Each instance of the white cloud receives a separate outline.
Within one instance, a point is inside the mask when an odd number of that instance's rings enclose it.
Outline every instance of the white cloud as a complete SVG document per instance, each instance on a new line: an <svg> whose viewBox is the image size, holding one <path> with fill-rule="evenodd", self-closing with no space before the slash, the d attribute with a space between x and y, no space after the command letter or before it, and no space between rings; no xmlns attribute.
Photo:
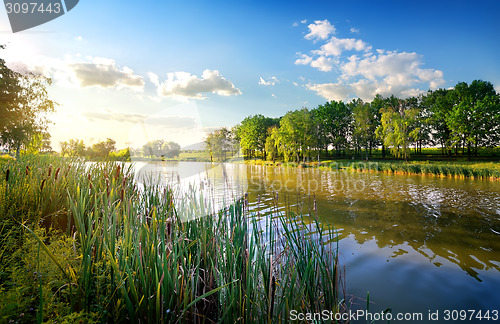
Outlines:
<svg viewBox="0 0 500 324"><path fill-rule="evenodd" d="M159 80L159 76L156 74L152 72L148 72L147 74L149 78L149 79L154 85L158 87L160 84Z"/></svg>
<svg viewBox="0 0 500 324"><path fill-rule="evenodd" d="M500 85L495 86L495 89L498 94L500 94Z"/></svg>
<svg viewBox="0 0 500 324"><path fill-rule="evenodd" d="M259 81L259 85L269 86L273 86L277 83L279 83L279 79L278 81L277 77L274 76L270 78L269 77L268 81L267 81L261 77L260 77Z"/></svg>
<svg viewBox="0 0 500 324"><path fill-rule="evenodd" d="M307 19L305 19L300 22L303 24L307 23Z"/></svg>
<svg viewBox="0 0 500 324"><path fill-rule="evenodd" d="M329 21L325 19L326 20L318 20L313 23L308 25L308 27L310 31L305 37L307 39L313 39L323 40L328 38L330 34L334 34L335 32L335 26L331 25Z"/></svg>
<svg viewBox="0 0 500 324"><path fill-rule="evenodd" d="M202 75L201 78L186 72L176 72L167 74L167 80L159 84L157 90L159 96L166 97L172 97L189 98L202 99L207 98L203 95L206 93L214 93L218 95L225 96L237 95L241 94L241 91L235 87L233 83L220 75L219 71L215 70L205 70Z"/></svg>
<svg viewBox="0 0 500 324"><path fill-rule="evenodd" d="M340 68L343 73L341 78L347 79L359 76L371 80L379 80L383 78L385 83L390 86L411 86L417 83L428 83L430 89L435 89L444 84L443 72L439 70L421 68L422 63L422 57L416 53L410 53L404 52L400 53L394 52L388 52L385 54L374 55L361 59L354 55L349 58Z"/></svg>
<svg viewBox="0 0 500 324"><path fill-rule="evenodd" d="M90 87L95 86L105 88L110 88L114 87L119 88L129 88L137 90L143 90L145 83L143 77L135 74L133 70L127 67L120 68L116 64L114 60L105 58L93 58L91 62L81 62L67 64L81 87Z"/></svg>
<svg viewBox="0 0 500 324"><path fill-rule="evenodd" d="M331 71L333 66L333 59L325 57L326 56L320 56L320 57L310 63L311 67L317 68L318 70L326 72Z"/></svg>
<svg viewBox="0 0 500 324"><path fill-rule="evenodd" d="M312 61L312 57L305 54L297 53L300 57L300 58L295 61L295 64L300 65L309 65Z"/></svg>
<svg viewBox="0 0 500 324"><path fill-rule="evenodd" d="M312 82L305 87L330 100L346 100L350 98L358 97L364 100L371 100L377 93L386 96L393 95L403 97L414 96L424 92L420 89L437 89L445 83L443 72L436 69L423 68L423 61L422 56L416 53L401 52L378 49L373 53L372 47L361 39L349 38L340 38L333 36L328 39L324 36L334 31L325 32L326 26L331 26L327 20L323 21L316 21L312 28L309 24L310 33L306 38L315 40L320 38L325 42L317 49L307 54L297 53L299 57L294 63L300 65L308 65L321 71L328 72L334 70L340 72L337 76L335 81L320 84ZM345 51L355 51L353 55L345 56Z"/></svg>
<svg viewBox="0 0 500 324"><path fill-rule="evenodd" d="M323 97L330 101L333 100L339 101L344 100L348 97L352 91L352 88L348 85L347 85L340 82L336 83L312 84L305 85L308 89L314 91Z"/></svg>
<svg viewBox="0 0 500 324"><path fill-rule="evenodd" d="M358 28L352 27L350 30L351 33L359 33L360 31Z"/></svg>
<svg viewBox="0 0 500 324"><path fill-rule="evenodd" d="M339 39L341 38L332 37L327 43L321 46L319 50L312 51L313 53L321 55L330 56L340 56L344 50L366 51L370 51L371 47L363 41L359 39L349 38Z"/></svg>

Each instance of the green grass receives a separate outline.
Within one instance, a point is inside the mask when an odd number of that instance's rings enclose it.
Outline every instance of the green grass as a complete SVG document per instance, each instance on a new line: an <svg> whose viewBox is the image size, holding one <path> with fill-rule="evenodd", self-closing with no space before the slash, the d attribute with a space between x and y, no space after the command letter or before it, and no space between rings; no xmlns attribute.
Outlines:
<svg viewBox="0 0 500 324"><path fill-rule="evenodd" d="M177 210L171 190L150 184L140 191L134 181L132 170L115 163L86 164L77 160L68 163L62 159L42 157L23 157L0 165L0 229L1 293L9 303L0 306L0 321L48 321L69 322L79 319L91 322L278 322L287 321L291 309L301 312L342 311L347 306L340 296L336 236L333 230L314 219L276 214L260 220L245 212L244 201L239 201L229 208L208 217L198 217L199 209ZM188 209L200 203L190 200L184 207ZM182 216L187 212L193 216L187 222ZM35 271L37 280L29 276Z"/></svg>
<svg viewBox="0 0 500 324"><path fill-rule="evenodd" d="M412 162L353 162L345 168L357 171L376 171L390 173L415 174L433 175L454 177L463 178L473 178L497 180L500 179L500 163L490 162L440 162L418 161Z"/></svg>
<svg viewBox="0 0 500 324"><path fill-rule="evenodd" d="M463 178L472 178L496 180L500 180L500 162L482 161L413 161L407 162L399 160L390 161L386 160L358 161L360 160L347 160L323 160L320 165L318 162L298 163L292 162L284 163L278 162L274 163L261 160L251 160L245 161L245 163L255 165L268 165L297 167L301 168L318 167L333 170L368 171L403 174L413 174L432 175Z"/></svg>

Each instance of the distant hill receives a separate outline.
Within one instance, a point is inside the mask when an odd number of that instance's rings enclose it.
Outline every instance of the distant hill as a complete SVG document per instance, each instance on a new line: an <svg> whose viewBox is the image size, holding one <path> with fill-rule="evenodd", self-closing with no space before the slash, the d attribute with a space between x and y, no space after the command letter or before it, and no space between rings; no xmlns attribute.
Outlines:
<svg viewBox="0 0 500 324"><path fill-rule="evenodd" d="M206 144L204 142L200 142L198 143L193 144L183 147L181 147L181 151L204 151L205 149Z"/></svg>

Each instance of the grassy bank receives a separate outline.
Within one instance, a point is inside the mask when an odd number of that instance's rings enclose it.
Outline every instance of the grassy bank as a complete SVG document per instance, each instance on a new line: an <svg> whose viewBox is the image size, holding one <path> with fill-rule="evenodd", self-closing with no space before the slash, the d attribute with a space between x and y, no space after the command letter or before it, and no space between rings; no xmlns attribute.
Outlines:
<svg viewBox="0 0 500 324"><path fill-rule="evenodd" d="M245 201L239 201L229 208L209 217L195 217L186 223L174 206L173 195L169 188L162 188L152 185L139 190L134 180L132 170L115 163L99 163L88 165L80 161L67 162L49 157L24 157L16 161L6 161L0 164L0 290L3 301L0 305L0 322L27 322L116 322L274 322L287 321L291 309L299 312L342 311L345 305L339 296L337 255L335 234L313 219L287 218L279 214L261 221L245 212ZM197 208L181 211L195 214L201 211ZM200 206L199 202L192 201L185 206Z"/></svg>
<svg viewBox="0 0 500 324"><path fill-rule="evenodd" d="M293 162L286 163L278 162L273 162L255 159L245 161L245 163L253 165L286 166L304 168L318 167L333 170L339 170L369 172L381 172L399 174L410 174L433 175L446 177L469 178L500 180L500 162L475 162L453 161L415 161L411 162L397 161L365 161L343 160L325 160L320 163L316 162L297 163Z"/></svg>

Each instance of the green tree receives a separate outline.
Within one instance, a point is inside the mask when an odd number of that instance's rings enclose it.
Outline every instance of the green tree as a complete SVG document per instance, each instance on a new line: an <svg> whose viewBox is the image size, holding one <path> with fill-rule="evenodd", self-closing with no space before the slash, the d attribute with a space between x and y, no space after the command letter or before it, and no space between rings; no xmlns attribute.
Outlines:
<svg viewBox="0 0 500 324"><path fill-rule="evenodd" d="M451 137L451 131L447 122L448 116L453 108L453 90L443 89L439 89L434 91L428 91L426 95L422 99L422 105L429 113L429 124L431 128L432 136L435 142L440 144L442 151L442 155L451 154L451 148L452 144Z"/></svg>
<svg viewBox="0 0 500 324"><path fill-rule="evenodd" d="M233 142L231 132L227 128L223 127L208 134L208 135L205 141L207 150L210 155L212 162L216 160L221 161L225 161L228 157L229 152L233 151Z"/></svg>
<svg viewBox="0 0 500 324"><path fill-rule="evenodd" d="M462 147L463 151L467 148L467 153L469 160L473 149L477 155L477 148L483 146L489 146L497 145L499 137L500 107L500 99L493 86L490 82L475 80L469 85L464 82L458 83L452 92L453 108L446 117L447 124L451 132L451 141L457 147Z"/></svg>
<svg viewBox="0 0 500 324"><path fill-rule="evenodd" d="M411 98L404 100L398 100L397 103L382 109L381 125L376 129L376 135L383 141L384 145L390 149L393 155L399 158L409 159L410 155L410 146L418 137L420 129L418 126L418 120L419 110L414 106L415 100Z"/></svg>
<svg viewBox="0 0 500 324"><path fill-rule="evenodd" d="M280 120L262 116L264 115L257 114L252 116L246 117L236 129L236 135L239 139L241 148L247 157L254 157L255 153L259 152L265 157L265 146L267 135L267 129L272 126L278 124Z"/></svg>
<svg viewBox="0 0 500 324"><path fill-rule="evenodd" d="M5 64L4 60L0 58L0 92L1 96L0 103L0 138L1 144L9 149L16 151L16 155L19 156L21 148L25 147L33 140L36 135L45 131L48 123L47 114L54 111L55 103L49 99L46 87L51 84L51 80L42 76L27 72L22 74L11 70Z"/></svg>
<svg viewBox="0 0 500 324"><path fill-rule="evenodd" d="M265 147L267 160L275 162L276 159L278 155L279 135L279 130L278 126L272 126L268 128L268 134Z"/></svg>
<svg viewBox="0 0 500 324"><path fill-rule="evenodd" d="M363 147L365 150L365 158L368 159L371 154L371 150L375 144L375 131L378 125L374 108L370 103L366 103L359 99L355 99L350 104L353 117L352 138L359 152Z"/></svg>
<svg viewBox="0 0 500 324"><path fill-rule="evenodd" d="M292 155L296 156L296 161L299 162L302 154L302 159L305 163L305 159L314 143L313 122L312 113L305 107L302 109L288 112L280 121L279 136L278 146L280 153L284 154L286 161Z"/></svg>
<svg viewBox="0 0 500 324"><path fill-rule="evenodd" d="M107 140L103 141L93 144L91 148L89 148L87 153L90 157L95 158L108 158L110 153L116 151L116 143L113 139L107 138Z"/></svg>
<svg viewBox="0 0 500 324"><path fill-rule="evenodd" d="M86 151L86 148L84 143L83 140L74 139L70 139L69 141L60 142L61 150L61 156L70 156L68 157L84 156Z"/></svg>
<svg viewBox="0 0 500 324"><path fill-rule="evenodd" d="M142 156L159 157L167 157L172 158L180 155L180 145L174 142L170 141L169 142L159 139L161 140L154 140L147 143L142 147Z"/></svg>
<svg viewBox="0 0 500 324"><path fill-rule="evenodd" d="M350 135L350 129L352 121L352 117L350 109L346 104L341 101L339 102L335 101L331 101L317 107L314 114L317 116L317 120L321 125L321 133L324 137L324 142L327 146L331 145L335 148L337 156L341 156L342 149L345 156L345 150L348 146L348 138Z"/></svg>

